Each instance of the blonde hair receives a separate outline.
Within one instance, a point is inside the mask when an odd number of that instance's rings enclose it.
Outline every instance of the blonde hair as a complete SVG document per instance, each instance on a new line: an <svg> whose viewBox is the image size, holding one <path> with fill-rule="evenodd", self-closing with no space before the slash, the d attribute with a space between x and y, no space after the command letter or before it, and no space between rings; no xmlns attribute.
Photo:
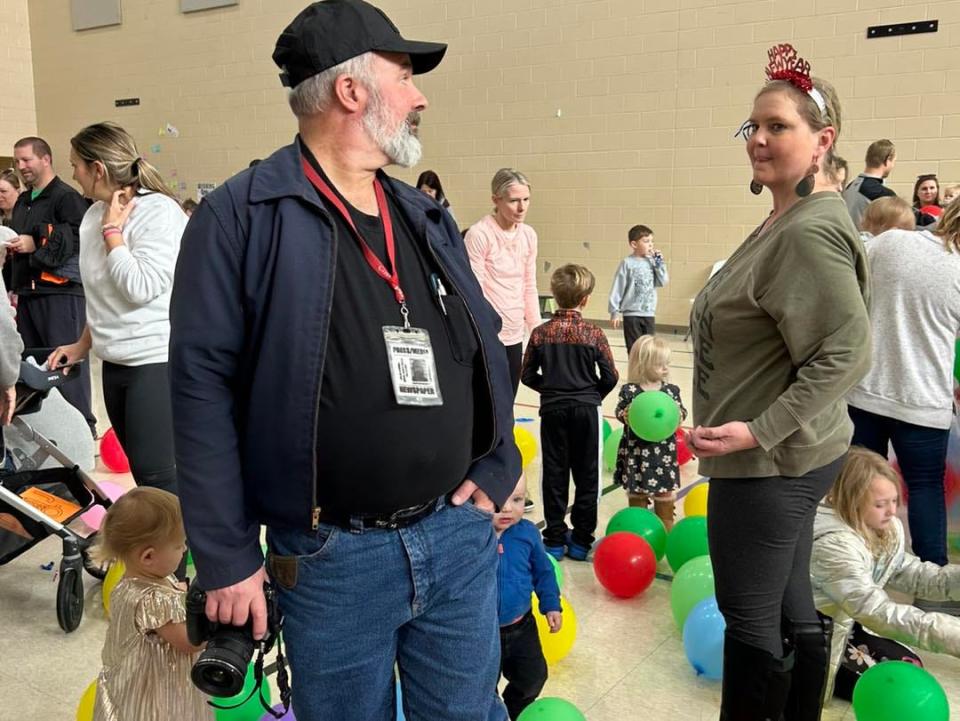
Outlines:
<svg viewBox="0 0 960 721"><path fill-rule="evenodd" d="M915 216L912 208L908 202L898 196L888 196L875 199L867 205L861 220L861 229L874 235L878 235L887 230L894 228L906 230L915 230L916 225Z"/></svg>
<svg viewBox="0 0 960 721"><path fill-rule="evenodd" d="M945 207L937 225L932 232L943 240L945 248L950 253L960 253L960 199L956 199Z"/></svg>
<svg viewBox="0 0 960 721"><path fill-rule="evenodd" d="M111 122L102 122L85 127L70 140L71 146L78 158L89 164L99 162L104 166L109 182L122 187L141 188L175 198L157 169L141 156L131 135L119 125Z"/></svg>
<svg viewBox="0 0 960 721"><path fill-rule="evenodd" d="M943 186L942 191L942 195L945 196L949 193L954 194L960 196L960 184L952 184Z"/></svg>
<svg viewBox="0 0 960 721"><path fill-rule="evenodd" d="M776 80L768 82L756 95L755 99L772 92L782 92L788 94L796 101L798 112L812 130L816 132L832 126L835 130L835 136L821 163L821 169L828 179L836 178L838 171L838 155L836 150L841 132L841 105L835 89L832 84L820 78L812 77L811 81L824 100L825 109L823 113L812 97L786 80Z"/></svg>
<svg viewBox="0 0 960 721"><path fill-rule="evenodd" d="M511 185L518 184L530 188L530 184L526 176L520 171L510 168L502 168L496 172L491 182L491 187L492 195L498 198L503 196L503 195Z"/></svg>
<svg viewBox="0 0 960 721"><path fill-rule="evenodd" d="M102 523L94 551L95 558L100 562L129 559L145 548L177 540L185 534L178 498L170 492L150 487L135 487L122 496L110 506Z"/></svg>
<svg viewBox="0 0 960 721"><path fill-rule="evenodd" d="M634 342L633 346L629 349L628 362L628 383L653 383L661 380L659 368L669 363L671 351L667 343L658 336L644 335Z"/></svg>
<svg viewBox="0 0 960 721"><path fill-rule="evenodd" d="M559 307L565 309L570 309L579 307L585 298L591 295L595 286L595 276L590 270L583 266L572 264L567 264L556 269L551 278L551 291Z"/></svg>
<svg viewBox="0 0 960 721"><path fill-rule="evenodd" d="M861 536L874 554L878 554L890 548L896 541L895 535L888 531L878 531L867 526L864 520L864 514L871 500L872 482L879 476L892 482L899 491L900 479L887 460L877 453L858 446L852 446L849 451L839 475L826 498L827 504L832 507L839 518Z"/></svg>

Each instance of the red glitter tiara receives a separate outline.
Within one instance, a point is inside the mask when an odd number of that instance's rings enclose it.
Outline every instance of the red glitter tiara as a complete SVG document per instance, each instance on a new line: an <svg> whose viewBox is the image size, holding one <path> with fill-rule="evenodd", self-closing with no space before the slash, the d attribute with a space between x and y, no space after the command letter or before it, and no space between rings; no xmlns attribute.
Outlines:
<svg viewBox="0 0 960 721"><path fill-rule="evenodd" d="M791 44L783 43L771 47L768 51L769 61L765 71L768 81L784 80L809 95L817 105L822 115L826 115L826 106L823 96L814 86L810 73L811 66L809 62L802 58Z"/></svg>

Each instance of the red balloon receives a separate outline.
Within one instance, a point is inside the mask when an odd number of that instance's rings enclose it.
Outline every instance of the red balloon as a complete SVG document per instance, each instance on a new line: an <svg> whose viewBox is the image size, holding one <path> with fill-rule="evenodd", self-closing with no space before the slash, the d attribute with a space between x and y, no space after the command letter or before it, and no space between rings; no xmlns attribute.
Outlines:
<svg viewBox="0 0 960 721"><path fill-rule="evenodd" d="M106 431L101 439L100 446L100 453L101 459L106 467L111 471L115 473L125 473L130 471L130 466L128 458L119 441L113 428L112 427Z"/></svg>
<svg viewBox="0 0 960 721"><path fill-rule="evenodd" d="M630 598L639 594L646 590L654 580L657 562L654 552L646 540L632 533L621 531L605 536L596 547L593 563L595 575L603 587L616 596L623 598Z"/></svg>
<svg viewBox="0 0 960 721"><path fill-rule="evenodd" d="M684 431L681 429L677 429L676 436L677 460L679 465L682 466L692 460L694 456L686 443Z"/></svg>

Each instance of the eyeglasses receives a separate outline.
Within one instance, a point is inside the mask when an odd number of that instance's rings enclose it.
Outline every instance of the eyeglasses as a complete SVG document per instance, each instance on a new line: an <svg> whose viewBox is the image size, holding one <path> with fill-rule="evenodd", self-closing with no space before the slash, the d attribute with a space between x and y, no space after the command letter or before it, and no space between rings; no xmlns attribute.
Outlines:
<svg viewBox="0 0 960 721"><path fill-rule="evenodd" d="M917 181L920 182L931 180L938 181L936 174L922 174L917 177Z"/></svg>
<svg viewBox="0 0 960 721"><path fill-rule="evenodd" d="M756 131L758 128L758 124L751 120L746 120L741 126L734 136L734 138L743 137L744 141L748 141Z"/></svg>

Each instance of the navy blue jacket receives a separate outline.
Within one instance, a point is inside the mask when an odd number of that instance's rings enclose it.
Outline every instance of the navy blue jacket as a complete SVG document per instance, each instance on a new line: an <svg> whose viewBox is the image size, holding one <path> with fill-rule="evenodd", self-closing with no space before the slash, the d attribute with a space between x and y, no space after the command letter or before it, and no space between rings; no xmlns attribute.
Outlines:
<svg viewBox="0 0 960 721"><path fill-rule="evenodd" d="M535 591L539 601L540 612L545 615L548 611L561 611L560 592L555 573L544 548L540 533L532 522L522 518L518 523L505 530L500 537L499 582L499 623L505 626L531 610L531 594Z"/></svg>
<svg viewBox="0 0 960 721"><path fill-rule="evenodd" d="M200 582L211 590L248 578L262 563L260 525L311 529L316 502L317 444L316 421L332 300L338 238L332 220L302 170L299 147L296 142L234 177L205 198L193 215L183 236L171 302L170 371L179 491L188 536ZM505 351L498 339L499 317L485 300L471 269L460 234L452 219L430 197L381 173L380 177L408 217L417 235L427 240L437 262L470 312L479 338L489 397L477 399L477 410L491 440L474 461L468 475L498 506L510 495L520 474L520 457L513 440L512 396Z"/></svg>

